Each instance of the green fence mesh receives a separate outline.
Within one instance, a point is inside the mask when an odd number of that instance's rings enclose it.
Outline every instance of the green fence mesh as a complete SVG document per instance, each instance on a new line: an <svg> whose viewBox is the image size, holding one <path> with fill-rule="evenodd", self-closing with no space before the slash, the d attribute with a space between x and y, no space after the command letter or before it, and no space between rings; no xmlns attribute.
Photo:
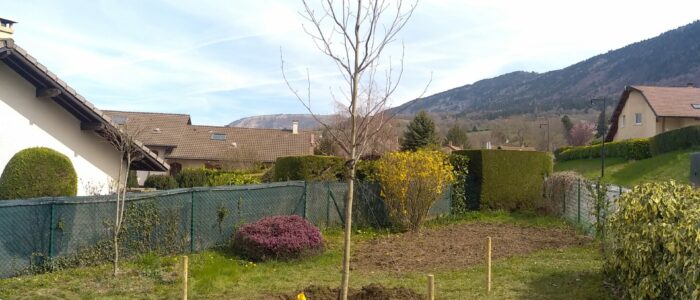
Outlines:
<svg viewBox="0 0 700 300"><path fill-rule="evenodd" d="M300 215L319 227L343 226L343 209L347 194L347 185L343 182L312 182L294 181L255 185L181 189L128 195L123 228L119 238L123 257L131 257L137 254L153 251L165 254L186 253L226 245L238 226L269 216L280 215ZM63 197L0 201L0 277L11 277L26 271L33 266L41 265L47 260L56 261L63 259L67 261L79 257L108 260L111 256L111 241L115 210L114 196L96 196L92 197ZM387 226L389 222L386 210L379 195L379 185L369 183L357 183L353 210L353 224L357 226ZM431 216L449 214L451 205L449 189L433 206L430 211Z"/></svg>

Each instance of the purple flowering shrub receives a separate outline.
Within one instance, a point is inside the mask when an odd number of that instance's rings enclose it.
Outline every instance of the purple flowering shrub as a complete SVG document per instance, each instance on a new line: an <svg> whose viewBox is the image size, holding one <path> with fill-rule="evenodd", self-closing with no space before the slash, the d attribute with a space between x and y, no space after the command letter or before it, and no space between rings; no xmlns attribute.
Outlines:
<svg viewBox="0 0 700 300"><path fill-rule="evenodd" d="M245 225L238 230L234 235L233 240L233 249L236 254L255 261L262 261L271 259L282 260L294 259L317 254L324 250L324 241L319 229L300 216L293 215L291 216L275 216L262 219L256 222Z"/></svg>

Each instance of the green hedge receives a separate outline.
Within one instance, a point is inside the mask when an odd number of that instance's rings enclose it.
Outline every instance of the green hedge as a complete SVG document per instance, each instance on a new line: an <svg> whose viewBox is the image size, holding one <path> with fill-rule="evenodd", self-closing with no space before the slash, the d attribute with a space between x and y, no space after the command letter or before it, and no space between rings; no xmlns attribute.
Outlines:
<svg viewBox="0 0 700 300"><path fill-rule="evenodd" d="M186 188L208 186L209 181L209 177L214 175L218 171L204 168L186 168L177 173L176 180L180 188Z"/></svg>
<svg viewBox="0 0 700 300"><path fill-rule="evenodd" d="M273 181L303 180L310 181L322 181L339 180L344 178L345 170L345 161L342 157L310 155L312 156L294 156L278 158L275 163Z"/></svg>
<svg viewBox="0 0 700 300"><path fill-rule="evenodd" d="M618 212L614 214L610 222L610 231L612 239L609 244L605 267L625 299L700 299L700 190L687 185L678 184L672 182L650 183L637 186L630 192L624 194L617 200Z"/></svg>
<svg viewBox="0 0 700 300"><path fill-rule="evenodd" d="M224 171L202 168L185 168L176 176L176 180L180 188L184 188L210 186L239 185L252 184L256 184L261 182L260 178L246 172L234 171Z"/></svg>
<svg viewBox="0 0 700 300"><path fill-rule="evenodd" d="M250 174L241 173L237 172L220 172L209 178L208 184L211 186L219 186L236 185L257 184L261 183L261 179Z"/></svg>
<svg viewBox="0 0 700 300"><path fill-rule="evenodd" d="M452 152L453 154L469 156L468 177L465 193L469 204L469 209L479 209L483 208L494 209L516 210L533 208L543 195L544 177L552 173L553 165L552 156L545 152L498 150L465 150Z"/></svg>
<svg viewBox="0 0 700 300"><path fill-rule="evenodd" d="M662 133L651 138L651 152L654 156L662 153L686 149L700 145L700 126L690 126Z"/></svg>
<svg viewBox="0 0 700 300"><path fill-rule="evenodd" d="M451 196L452 197L451 201L453 213L459 213L466 212L469 207L467 199L466 190L469 178L469 173L468 169L469 163L469 157L465 155L461 155L453 153L449 155L449 161L453 168L455 175L455 182L453 185Z"/></svg>
<svg viewBox="0 0 700 300"><path fill-rule="evenodd" d="M144 183L144 187L149 188L154 188L159 190L163 190L174 189L178 187L178 184L174 177L167 175L151 175L147 177Z"/></svg>
<svg viewBox="0 0 700 300"><path fill-rule="evenodd" d="M606 157L617 157L638 160L651 157L651 141L647 138L641 138L615 142L605 143L605 153ZM573 147L568 147L562 150L554 152L557 160L560 161L595 158L600 157L600 155L602 144L596 144L596 145Z"/></svg>
<svg viewBox="0 0 700 300"><path fill-rule="evenodd" d="M50 148L37 147L25 149L15 154L7 164L0 178L0 199L21 199L52 196L75 196L77 193L77 175L72 163L68 157Z"/></svg>

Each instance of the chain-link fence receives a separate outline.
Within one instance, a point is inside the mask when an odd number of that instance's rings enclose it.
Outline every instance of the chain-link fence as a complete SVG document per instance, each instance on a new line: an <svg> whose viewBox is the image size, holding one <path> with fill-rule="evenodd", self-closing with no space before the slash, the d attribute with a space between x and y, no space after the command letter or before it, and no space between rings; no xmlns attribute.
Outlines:
<svg viewBox="0 0 700 300"><path fill-rule="evenodd" d="M343 210L347 192L347 184L342 182L311 182L295 181L255 185L181 189L128 195L122 231L119 236L121 248L124 257L152 251L169 254L194 252L227 244L237 226L269 216L280 215L300 215L319 227L342 226ZM92 197L63 197L0 201L0 277L10 277L49 262L69 266L77 266L111 258L112 248L111 243L115 211L115 196L96 196ZM353 210L353 224L357 226L387 226L389 222L386 210L380 197L378 184L357 183ZM451 202L449 189L433 206L430 211L431 216L450 214Z"/></svg>
<svg viewBox="0 0 700 300"><path fill-rule="evenodd" d="M606 195L604 205L608 208L600 213L596 213L596 199L595 194L598 188L597 183L587 180L579 179L569 183L564 190L562 197L550 197L562 203L549 203L555 213L561 216L569 222L579 227L589 234L595 234L595 226L599 217L604 223L610 215L616 211L615 200L630 189L620 186L607 184ZM545 190L552 187L546 186ZM607 215L604 214L607 210Z"/></svg>

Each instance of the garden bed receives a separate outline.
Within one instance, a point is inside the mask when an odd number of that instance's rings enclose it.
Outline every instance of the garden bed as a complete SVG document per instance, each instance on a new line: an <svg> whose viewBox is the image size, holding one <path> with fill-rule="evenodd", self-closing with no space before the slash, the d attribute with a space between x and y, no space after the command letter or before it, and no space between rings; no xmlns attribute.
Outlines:
<svg viewBox="0 0 700 300"><path fill-rule="evenodd" d="M425 296L417 293L410 289L406 288L390 288L377 284L371 284L359 290L350 289L348 299L355 300L421 300L425 299ZM328 287L314 286L313 285L306 288L302 291L307 299L320 300L334 300L338 299L339 289L337 288L332 289ZM298 292L293 294L271 297L266 299L298 300L297 295L301 292Z"/></svg>
<svg viewBox="0 0 700 300"><path fill-rule="evenodd" d="M485 241L488 236L492 237L492 259L496 259L534 252L539 250L563 248L572 246L583 245L591 241L588 237L582 236L570 229L562 229L527 227L509 224L470 223L425 229L418 233L407 233L380 237L360 243L353 256L351 265L357 270L369 272L377 271L404 272L429 272L457 270L484 262Z"/></svg>

